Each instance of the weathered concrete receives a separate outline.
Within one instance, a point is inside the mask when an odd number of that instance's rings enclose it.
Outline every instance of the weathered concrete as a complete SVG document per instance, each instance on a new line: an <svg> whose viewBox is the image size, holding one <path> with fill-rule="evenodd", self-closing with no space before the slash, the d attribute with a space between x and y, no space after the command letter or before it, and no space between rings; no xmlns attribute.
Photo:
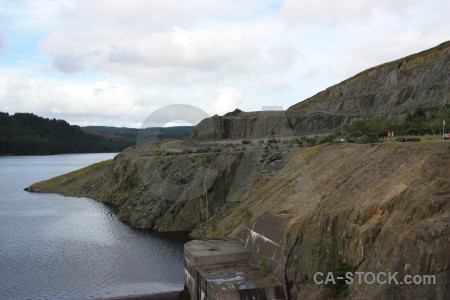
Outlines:
<svg viewBox="0 0 450 300"><path fill-rule="evenodd" d="M186 243L184 247L185 259L190 262L193 266L212 265L217 264L244 261L248 261L250 255L250 251L242 247L242 245L235 241L231 240L206 240L204 241L194 241Z"/></svg>
<svg viewBox="0 0 450 300"><path fill-rule="evenodd" d="M250 224L251 225L236 235L236 239L244 244L246 249L250 250L250 263L257 265L262 261L266 262L271 272L277 277L284 281L285 261L284 253L285 237L284 233L287 221L283 218L269 213L265 213Z"/></svg>
<svg viewBox="0 0 450 300"><path fill-rule="evenodd" d="M203 241L197 240L186 243L184 248L185 254L185 285L188 289L193 300L200 299L205 299L209 300L218 299L224 300L245 299L286 299L283 283L275 277L261 277L259 269L249 263L250 255L250 250L246 248L237 241L229 240L209 240Z"/></svg>

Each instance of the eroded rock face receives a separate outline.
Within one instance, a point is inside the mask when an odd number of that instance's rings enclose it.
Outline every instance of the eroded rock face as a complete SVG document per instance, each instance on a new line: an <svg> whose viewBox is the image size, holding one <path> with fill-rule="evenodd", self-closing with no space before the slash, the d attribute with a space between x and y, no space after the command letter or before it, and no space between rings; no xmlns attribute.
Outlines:
<svg viewBox="0 0 450 300"><path fill-rule="evenodd" d="M394 119L403 120L408 113L413 113L417 108L421 108L428 114L436 113L443 105L450 104L450 42L446 42L434 48L391 62L369 69L325 90L310 98L291 107L287 111L257 112L246 113L238 111L222 116L214 116L204 120L198 124L191 134L191 139L196 140L242 139L268 137L298 136L322 134L328 134L341 125L348 124L354 119L362 116L378 114L386 119Z"/></svg>
<svg viewBox="0 0 450 300"><path fill-rule="evenodd" d="M293 136L292 128L284 111L272 111L270 112L253 112L249 113L239 112L230 115L220 116L216 116L202 120L193 130L191 134L191 139L195 141L210 140L243 139L254 139L268 137Z"/></svg>
<svg viewBox="0 0 450 300"><path fill-rule="evenodd" d="M297 171L287 165L280 173L299 180L291 182L293 191L278 207L285 207L288 212L292 211L288 228L286 252L286 276L292 299L323 299L329 293L311 281L316 272L338 271L339 267L345 266L357 272L398 272L397 279L401 282L405 275L436 275L436 284L409 285L355 284L348 287L348 294L338 295L353 299L443 299L450 291L450 256L448 249L450 238L450 175L448 167L449 153L445 144L432 144L433 151L417 144L405 147L394 144L379 145L362 145L355 148L351 145L328 146L323 148L312 158L296 165ZM281 195L289 190L289 184L284 187L272 187ZM323 262L328 257L335 266L328 270ZM275 201L276 195L265 202ZM439 149L440 155L432 154Z"/></svg>
<svg viewBox="0 0 450 300"><path fill-rule="evenodd" d="M405 118L407 114L419 108L430 114L435 112L445 105L450 103L450 42L446 42L434 48L391 62L369 69L323 91L312 97L289 108L287 114L296 134L301 135L333 129L336 125L349 122L352 118L363 115L378 114L385 118L390 119L396 118L401 119Z"/></svg>
<svg viewBox="0 0 450 300"><path fill-rule="evenodd" d="M93 194L91 197L115 206L120 219L138 228L151 228L158 231L186 231L192 229L218 212L225 203L229 188L243 153L204 153L200 154L184 154L169 156L144 156L124 155L111 166L110 173ZM107 186L110 189L102 189Z"/></svg>
<svg viewBox="0 0 450 300"><path fill-rule="evenodd" d="M193 149L187 153L170 152L161 149L159 145L149 145L134 149L128 148L115 157L113 161L77 175L72 173L32 185L26 189L32 192L55 192L70 196L88 197L113 206L120 219L134 227L151 229L162 232L173 231L189 231L230 209L239 199L242 192L249 189L254 180L271 174L282 167L291 151L286 150L270 150L255 146L247 151L228 148L225 149L203 147L201 153ZM187 148L195 144L187 144ZM167 143L172 146L173 142ZM218 149L222 151L212 151Z"/></svg>

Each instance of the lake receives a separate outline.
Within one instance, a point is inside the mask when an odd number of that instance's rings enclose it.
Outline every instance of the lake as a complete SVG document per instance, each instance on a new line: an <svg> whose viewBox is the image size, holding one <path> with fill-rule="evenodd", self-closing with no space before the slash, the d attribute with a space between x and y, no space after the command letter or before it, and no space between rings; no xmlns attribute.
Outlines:
<svg viewBox="0 0 450 300"><path fill-rule="evenodd" d="M96 162L113 158L115 154L78 154L43 156L10 156L0 157L0 299L91 299L181 290L183 286L183 244L189 239L185 233L162 234L134 229L119 221L110 208L91 199L68 197L55 194L35 194L24 191L30 184L72 171Z"/></svg>

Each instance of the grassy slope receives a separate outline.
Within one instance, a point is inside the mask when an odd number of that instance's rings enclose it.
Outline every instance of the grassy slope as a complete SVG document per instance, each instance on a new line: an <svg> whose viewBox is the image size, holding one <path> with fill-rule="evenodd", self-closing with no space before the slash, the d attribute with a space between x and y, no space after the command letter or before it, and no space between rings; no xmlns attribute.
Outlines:
<svg viewBox="0 0 450 300"><path fill-rule="evenodd" d="M32 191L38 191L44 193L56 193L68 196L85 196L84 184L90 180L98 178L106 175L113 160L106 160L69 173L58 176L51 179L35 183L28 188Z"/></svg>

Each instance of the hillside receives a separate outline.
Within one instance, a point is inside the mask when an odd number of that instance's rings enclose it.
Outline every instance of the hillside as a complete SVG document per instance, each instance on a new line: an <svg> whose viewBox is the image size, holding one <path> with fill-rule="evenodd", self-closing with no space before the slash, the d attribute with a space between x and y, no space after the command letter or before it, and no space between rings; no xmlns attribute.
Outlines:
<svg viewBox="0 0 450 300"><path fill-rule="evenodd" d="M423 110L428 117L446 105L450 104L450 42L445 42L431 49L371 68L325 90L312 97L294 105L284 112L237 112L220 116L214 116L201 122L193 131L191 137L195 140L214 140L271 137L324 135L332 133L337 127L350 124L352 120L371 115L378 115L383 119L393 121L402 121L419 109Z"/></svg>
<svg viewBox="0 0 450 300"><path fill-rule="evenodd" d="M121 127L97 126L92 126L80 127L75 125L71 125L63 120L50 119L37 116L31 113L17 113L13 115L6 113L0 112L0 155L42 155L55 154L80 153L119 152L128 147L135 145L137 141L143 143L156 140L172 138L181 139L189 137L193 127L191 126L157 127L140 129Z"/></svg>
<svg viewBox="0 0 450 300"><path fill-rule="evenodd" d="M428 115L435 113L443 106L450 103L450 42L445 42L431 49L368 69L336 85L332 86L312 97L291 107L287 111L287 116L291 122L293 131L297 134L316 132L325 132L343 123L348 124L351 119L362 115L377 114L386 119L405 119L408 114L419 108L423 109Z"/></svg>
<svg viewBox="0 0 450 300"><path fill-rule="evenodd" d="M387 271L416 274L433 274L437 276L437 285L350 285L349 290L352 299L403 299L444 298L449 293L450 257L448 251L450 212L449 202L450 180L448 143L438 142L434 143L328 144L308 148L284 147L267 149L256 145L230 149L213 144L207 149L193 153L164 152L164 142L124 151L113 160L32 185L28 190L38 192L55 192L67 195L89 197L113 206L120 219L136 227L164 231L192 230L197 237L234 237L250 223L266 212L285 217L288 223L285 231L286 245L284 250L286 282L292 299L322 299L327 290L310 282L325 253L331 252L349 267L357 271L383 272ZM323 251L314 252L318 244Z"/></svg>
<svg viewBox="0 0 450 300"><path fill-rule="evenodd" d="M87 133L96 134L102 136L114 136L118 138L123 138L128 140L134 144L140 138L150 141L157 140L174 138L175 139L181 139L189 137L191 132L194 127L192 126L184 126L162 127L154 127L142 129L122 127L98 126L86 126L81 129Z"/></svg>
<svg viewBox="0 0 450 300"><path fill-rule="evenodd" d="M123 138L112 136L102 137L84 132L79 126L71 125L63 120L43 118L30 113L17 113L13 115L0 112L0 154L27 155L43 155L54 154L77 153L112 152L118 152L132 145L133 143Z"/></svg>

